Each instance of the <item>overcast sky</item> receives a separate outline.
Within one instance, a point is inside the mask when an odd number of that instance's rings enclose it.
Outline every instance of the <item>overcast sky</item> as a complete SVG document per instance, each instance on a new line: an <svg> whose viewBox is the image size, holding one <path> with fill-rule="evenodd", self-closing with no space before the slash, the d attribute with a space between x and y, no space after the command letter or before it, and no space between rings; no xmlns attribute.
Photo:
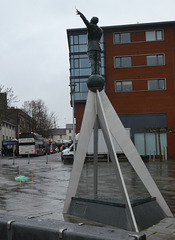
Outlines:
<svg viewBox="0 0 175 240"><path fill-rule="evenodd" d="M99 26L122 25L140 23L167 21L175 21L175 0L121 0L123 1L113 0L106 1L100 0L87 0L89 1L80 0L0 0L0 83L7 88L12 87L14 93L20 101L15 105L20 108L24 101L28 101L42 99L50 112L54 112L57 116L59 126L64 128L66 123L72 123L72 108L70 107L69 82L69 64L68 47L66 29L84 27L80 17L75 14L75 5L89 20L92 16L96 16L100 18Z"/></svg>

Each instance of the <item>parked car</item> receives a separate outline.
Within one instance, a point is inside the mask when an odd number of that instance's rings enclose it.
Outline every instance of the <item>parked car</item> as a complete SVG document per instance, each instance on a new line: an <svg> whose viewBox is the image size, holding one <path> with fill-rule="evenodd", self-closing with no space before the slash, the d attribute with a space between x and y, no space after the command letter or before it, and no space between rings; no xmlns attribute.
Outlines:
<svg viewBox="0 0 175 240"><path fill-rule="evenodd" d="M62 150L61 154L61 158L64 164L65 163L73 163L74 157L74 155L73 144L71 145L67 148L63 150Z"/></svg>

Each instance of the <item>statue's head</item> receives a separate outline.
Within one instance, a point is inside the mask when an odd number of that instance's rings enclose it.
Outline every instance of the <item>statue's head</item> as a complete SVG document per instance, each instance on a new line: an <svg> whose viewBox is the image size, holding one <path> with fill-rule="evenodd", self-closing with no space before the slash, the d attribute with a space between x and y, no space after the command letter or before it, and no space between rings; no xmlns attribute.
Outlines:
<svg viewBox="0 0 175 240"><path fill-rule="evenodd" d="M91 21L90 22L90 23L95 24L97 24L99 20L97 17L92 17Z"/></svg>

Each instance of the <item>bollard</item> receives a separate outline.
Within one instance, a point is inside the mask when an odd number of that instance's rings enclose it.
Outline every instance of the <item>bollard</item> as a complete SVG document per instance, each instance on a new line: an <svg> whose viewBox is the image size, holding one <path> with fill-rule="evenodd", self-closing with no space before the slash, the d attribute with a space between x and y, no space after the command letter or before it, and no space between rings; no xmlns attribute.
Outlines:
<svg viewBox="0 0 175 240"><path fill-rule="evenodd" d="M48 164L48 153L46 153L46 164Z"/></svg>
<svg viewBox="0 0 175 240"><path fill-rule="evenodd" d="M165 155L163 151L162 158L163 162L165 159Z"/></svg>
<svg viewBox="0 0 175 240"><path fill-rule="evenodd" d="M10 240L11 240L13 236L11 235L13 235L12 232L12 223L16 222L14 221L16 220L11 220L7 222L7 239Z"/></svg>
<svg viewBox="0 0 175 240"><path fill-rule="evenodd" d="M109 164L110 160L110 157L108 152L107 157L107 161Z"/></svg>
<svg viewBox="0 0 175 240"><path fill-rule="evenodd" d="M13 165L15 165L15 153L13 151Z"/></svg>
<svg viewBox="0 0 175 240"><path fill-rule="evenodd" d="M149 161L151 161L151 150L149 156Z"/></svg>
<svg viewBox="0 0 175 240"><path fill-rule="evenodd" d="M28 164L30 164L30 154L28 154Z"/></svg>
<svg viewBox="0 0 175 240"><path fill-rule="evenodd" d="M164 147L164 158L166 162L168 158L167 153L167 147Z"/></svg>
<svg viewBox="0 0 175 240"><path fill-rule="evenodd" d="M155 151L153 151L153 161L155 161Z"/></svg>

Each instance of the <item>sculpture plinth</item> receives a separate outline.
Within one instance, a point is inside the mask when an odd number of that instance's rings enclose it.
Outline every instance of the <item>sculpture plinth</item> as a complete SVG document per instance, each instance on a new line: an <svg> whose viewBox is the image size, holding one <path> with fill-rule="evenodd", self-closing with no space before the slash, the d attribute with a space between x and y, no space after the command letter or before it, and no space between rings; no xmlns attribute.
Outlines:
<svg viewBox="0 0 175 240"><path fill-rule="evenodd" d="M100 41L102 34L102 30L97 26L98 18L94 17L89 22L81 12L77 10L77 14L81 17L88 29L88 55L91 66L91 75L87 81L87 85L90 91L89 91L87 99L77 147L75 154L72 172L67 192L63 213L66 214L70 214L98 221L102 219L103 223L110 225L110 221L115 222L117 227L123 227L138 232L143 227L148 227L147 221L144 226L138 226L138 222L141 223L145 215L146 214L137 214L137 210L139 213L145 203L138 205L142 207L133 206L131 203L123 176L117 155L113 144L112 135L115 139L123 152L150 194L151 199L144 209L144 212L153 211L152 209L157 208L160 215L160 219L155 219L154 224L165 216L173 216L173 215L153 179L148 171L134 145L129 136L128 136L124 127L103 89L104 85L104 79L100 74ZM104 203L85 199L76 198L78 186L83 168L92 131L94 131L94 196L98 194L98 126L101 126L102 130L114 170L121 194L123 204L122 208L117 205L111 207L111 204ZM153 217L147 214L148 222L151 222ZM123 220L123 224L119 225L121 222L121 215ZM107 214L109 221L105 222ZM126 218L128 220L126 226ZM153 214L157 216L157 213Z"/></svg>

